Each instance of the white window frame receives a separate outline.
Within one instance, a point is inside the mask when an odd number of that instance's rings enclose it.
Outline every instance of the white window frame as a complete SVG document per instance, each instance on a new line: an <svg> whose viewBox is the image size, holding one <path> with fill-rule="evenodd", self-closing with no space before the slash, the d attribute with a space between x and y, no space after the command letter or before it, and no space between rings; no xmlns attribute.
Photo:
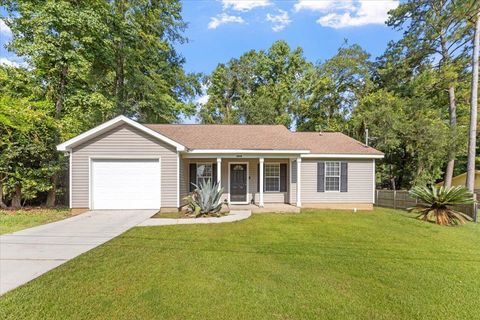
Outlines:
<svg viewBox="0 0 480 320"><path fill-rule="evenodd" d="M202 176L200 177L204 179L206 178L210 178L212 183L217 183L213 181L214 174L213 171L213 163L211 162L197 162L196 165L196 178L195 176L196 185L199 186L199 180L198 167L201 165L206 165L204 166L210 165L211 167L211 173L210 177L206 176Z"/></svg>
<svg viewBox="0 0 480 320"><path fill-rule="evenodd" d="M264 179L265 183L264 184L264 188L266 193L268 192L272 193L273 192L280 192L281 176L281 172L280 163L275 163L269 162L271 163L265 162L264 165ZM267 178L278 178L278 188L275 190L267 190L267 186L266 182ZM266 171L267 166L277 166L278 168L278 176L267 176L267 169Z"/></svg>
<svg viewBox="0 0 480 320"><path fill-rule="evenodd" d="M341 162L339 161L327 161L325 162L324 175L325 179L324 180L324 188L325 192L340 192L341 188ZM338 178L339 183L338 184L338 190L327 190L327 177L330 178ZM327 164L337 163L339 168L338 175L327 175Z"/></svg>

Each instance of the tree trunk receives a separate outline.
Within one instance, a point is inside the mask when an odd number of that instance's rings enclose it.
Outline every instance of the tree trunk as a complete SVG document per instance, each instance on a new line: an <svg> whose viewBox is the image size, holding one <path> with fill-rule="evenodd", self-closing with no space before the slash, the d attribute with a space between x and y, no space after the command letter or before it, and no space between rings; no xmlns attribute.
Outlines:
<svg viewBox="0 0 480 320"><path fill-rule="evenodd" d="M0 208L2 209L6 209L7 207L5 203L3 201L3 177L4 176L0 175Z"/></svg>
<svg viewBox="0 0 480 320"><path fill-rule="evenodd" d="M67 83L68 67L65 63L63 65L60 72L58 85L56 98L55 105L55 118L60 119L62 114L64 101L65 91ZM47 197L47 207L54 207L56 202L56 188L57 174L55 173L51 178L53 186L48 192Z"/></svg>
<svg viewBox="0 0 480 320"><path fill-rule="evenodd" d="M117 45L116 79L115 82L115 92L117 108L118 111L123 114L125 113L124 94L124 76L125 78L124 71L124 61L123 42L121 41Z"/></svg>
<svg viewBox="0 0 480 320"><path fill-rule="evenodd" d="M455 90L453 85L450 85L448 90L449 94L449 110L450 120L449 122L450 126L451 136L450 146L448 154L448 160L444 178L444 187L450 187L452 182L453 175L455 162L456 152L456 142L457 120L456 107Z"/></svg>
<svg viewBox="0 0 480 320"><path fill-rule="evenodd" d="M60 72L58 85L56 98L55 105L55 116L57 119L61 117L62 109L63 111L63 106L65 91L67 79L67 75L68 71L67 65L63 65Z"/></svg>
<svg viewBox="0 0 480 320"><path fill-rule="evenodd" d="M115 73L114 96L115 94L117 112L121 114L125 114L126 110L125 97L125 47L123 31L121 25L125 22L126 8L125 1L119 0L115 1L117 25L115 29L117 29L117 37L120 39L116 41L115 46L115 54L116 60Z"/></svg>
<svg viewBox="0 0 480 320"><path fill-rule="evenodd" d="M15 189L14 193L12 197L11 207L15 209L17 209L21 208L21 187L18 183L15 187Z"/></svg>
<svg viewBox="0 0 480 320"><path fill-rule="evenodd" d="M56 203L56 192L57 180L58 174L54 174L51 178L50 180L52 184L52 189L49 190L47 195L46 204L47 207L51 208L55 207Z"/></svg>
<svg viewBox="0 0 480 320"><path fill-rule="evenodd" d="M473 47L472 64L472 75L471 92L470 115L469 141L468 146L468 155L467 170L466 187L472 192L474 191L475 167L477 123L478 86L479 70L480 31L480 10L477 14Z"/></svg>
<svg viewBox="0 0 480 320"><path fill-rule="evenodd" d="M448 87L449 103L449 124L450 128L451 140L449 146L447 162L444 178L444 187L450 187L452 182L453 175L456 155L457 124L457 120L456 103L454 81L449 77L445 75L445 80L449 83ZM451 61L446 42L443 32L440 36L440 42L442 53L442 65L448 67Z"/></svg>

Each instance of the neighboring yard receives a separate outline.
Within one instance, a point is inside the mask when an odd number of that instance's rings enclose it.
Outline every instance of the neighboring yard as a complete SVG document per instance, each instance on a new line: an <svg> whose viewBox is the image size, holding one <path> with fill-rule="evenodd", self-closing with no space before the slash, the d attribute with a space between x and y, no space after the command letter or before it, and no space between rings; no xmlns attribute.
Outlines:
<svg viewBox="0 0 480 320"><path fill-rule="evenodd" d="M261 214L244 221L230 224L192 225L134 228L121 236L63 265L34 281L0 297L0 319L301 319L478 319L480 315L478 300L480 293L480 227L473 224L455 228L439 226L415 220L410 214L388 209L378 209L374 212L329 212L307 211L300 214Z"/></svg>
<svg viewBox="0 0 480 320"><path fill-rule="evenodd" d="M9 233L28 228L47 223L63 219L71 215L69 209L65 208L63 209L38 209L18 210L14 211L8 210L0 210L0 234Z"/></svg>

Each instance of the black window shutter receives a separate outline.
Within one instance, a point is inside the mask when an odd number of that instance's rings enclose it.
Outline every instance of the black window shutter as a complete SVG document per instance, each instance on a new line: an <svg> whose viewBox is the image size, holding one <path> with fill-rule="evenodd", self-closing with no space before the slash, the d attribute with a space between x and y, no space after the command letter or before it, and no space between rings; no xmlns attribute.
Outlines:
<svg viewBox="0 0 480 320"><path fill-rule="evenodd" d="M324 192L325 190L325 162L321 161L317 163L317 192Z"/></svg>
<svg viewBox="0 0 480 320"><path fill-rule="evenodd" d="M280 192L286 192L287 190L287 164L282 163L281 165L280 163Z"/></svg>
<svg viewBox="0 0 480 320"><path fill-rule="evenodd" d="M196 184L196 179L197 167L196 163L190 163L189 168L189 191L192 192L194 191L195 187L193 184Z"/></svg>
<svg viewBox="0 0 480 320"><path fill-rule="evenodd" d="M347 192L348 190L348 163L346 162L341 162L341 172L340 191L343 192Z"/></svg>
<svg viewBox="0 0 480 320"><path fill-rule="evenodd" d="M217 164L215 163L213 164L212 165L212 177L213 179L212 184L216 184L217 182Z"/></svg>
<svg viewBox="0 0 480 320"><path fill-rule="evenodd" d="M260 192L260 165L258 162L257 167L257 192Z"/></svg>

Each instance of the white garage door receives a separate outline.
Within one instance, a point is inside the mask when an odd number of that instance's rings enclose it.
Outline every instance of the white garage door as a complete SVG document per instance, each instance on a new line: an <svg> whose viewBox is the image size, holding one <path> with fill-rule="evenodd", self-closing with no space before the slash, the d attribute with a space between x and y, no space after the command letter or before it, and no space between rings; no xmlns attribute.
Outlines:
<svg viewBox="0 0 480 320"><path fill-rule="evenodd" d="M93 209L160 209L160 163L158 159L134 160L97 160L92 160L92 172L91 176L92 194L92 205Z"/></svg>

